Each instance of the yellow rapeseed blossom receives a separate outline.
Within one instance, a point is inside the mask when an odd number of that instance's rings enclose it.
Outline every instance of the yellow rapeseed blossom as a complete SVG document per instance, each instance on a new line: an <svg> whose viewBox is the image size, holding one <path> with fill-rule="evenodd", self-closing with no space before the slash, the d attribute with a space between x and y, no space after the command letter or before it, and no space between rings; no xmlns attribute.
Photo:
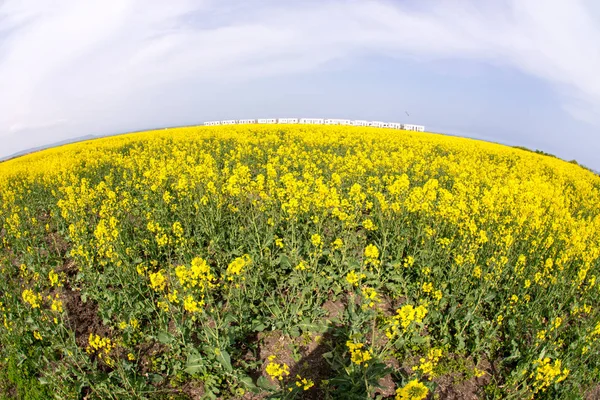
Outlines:
<svg viewBox="0 0 600 400"><path fill-rule="evenodd" d="M396 390L396 395L395 400L422 400L426 398L429 392L429 389L417 379L412 379L414 380L409 381L405 386Z"/></svg>
<svg viewBox="0 0 600 400"><path fill-rule="evenodd" d="M560 360L555 360L553 364L550 358L546 357L547 358L535 360L533 364L534 370L529 377L534 379L533 385L534 389L534 393L546 391L551 384L558 383L566 379L570 371L564 367L562 370L562 364Z"/></svg>
<svg viewBox="0 0 600 400"><path fill-rule="evenodd" d="M234 278L234 276L238 276L242 275L244 268L251 264L251 260L249 254L244 254L243 256L235 259L229 264L226 272L227 278L231 282Z"/></svg>
<svg viewBox="0 0 600 400"><path fill-rule="evenodd" d="M146 336L133 320L118 322L125 316L139 316L151 331L169 331L168 321L185 323L184 336L210 325L215 317L202 314L224 312L225 324L238 311L249 321L236 320L241 334L259 322L283 327L319 317L302 310L282 314L270 306L312 294L344 296L349 290L359 319L374 317L373 350L379 352L381 331L389 337L389 349L396 346L415 351L438 341L452 343L447 351L456 353L455 341L443 337L457 332L470 336L475 328L486 334L476 346L484 353L508 355L512 348L529 348L545 355L534 365L528 357L517 357L515 369L499 371L504 391L518 386L520 393L555 389L554 396L578 396L593 375L600 339L599 304L600 216L600 177L577 164L515 148L462 138L387 129L296 124L193 127L150 131L71 144L0 162L0 264L2 301L3 343L8 352L24 320L47 340L71 325L62 320L67 293L59 289L61 284L96 302L100 310L111 311L113 323L127 331L116 340L124 350L108 352L125 356L129 350L147 345ZM147 308L129 309L138 301L122 302L113 293L138 297L139 282L145 282L160 318L149 317ZM390 317L370 309L382 295L405 303ZM437 372L426 352L419 366L419 376ZM236 258L239 251L256 253L256 269ZM285 257L297 263L293 274L275 265ZM56 368L71 371L70 357L56 358ZM32 365L43 365L40 352L31 352ZM561 360L579 373L569 375L557 360ZM492 339L509 335L518 345ZM278 288L261 297L263 284ZM474 349L472 341L465 341L465 357ZM568 375L568 391L557 382ZM192 343L192 338L177 336L176 340ZM61 259L73 264L53 267ZM244 282L244 290L228 291ZM106 353L89 346L95 356ZM250 308L235 311L242 303ZM513 371L526 371L517 378Z"/></svg>
<svg viewBox="0 0 600 400"><path fill-rule="evenodd" d="M350 285L357 286L361 280L362 279L366 278L366 275L362 273L357 273L357 272L353 270L348 273L346 277L346 280Z"/></svg>
<svg viewBox="0 0 600 400"><path fill-rule="evenodd" d="M268 358L269 362L265 368L265 372L274 380L283 380L284 377L290 374L288 365L284 363L277 363L272 361L275 360L275 356L269 356Z"/></svg>
<svg viewBox="0 0 600 400"><path fill-rule="evenodd" d="M425 358L420 358L420 362L418 366L413 369L420 370L424 375L428 375L428 379L432 379L435 375L434 373L434 369L437 365L443 353L441 349L437 348L431 348L428 352Z"/></svg>
<svg viewBox="0 0 600 400"><path fill-rule="evenodd" d="M377 230L377 226L375 225L371 219L365 219L362 224L365 229L371 231L373 231Z"/></svg>
<svg viewBox="0 0 600 400"><path fill-rule="evenodd" d="M338 238L333 241L331 246L333 250L338 250L342 248L344 243L343 243L342 239Z"/></svg>
<svg viewBox="0 0 600 400"><path fill-rule="evenodd" d="M359 365L364 364L365 367L368 367L368 361L372 359L371 351L367 350L363 350L365 344L361 343L355 343L349 340L346 344L350 353L352 363Z"/></svg>
<svg viewBox="0 0 600 400"><path fill-rule="evenodd" d="M314 383L311 379L303 378L299 375L296 375L297 380L295 383L297 387L301 388L305 391L306 391L313 387Z"/></svg>
<svg viewBox="0 0 600 400"><path fill-rule="evenodd" d="M316 247L320 247L322 244L322 240L321 235L317 234L313 234L311 237L311 243Z"/></svg>
<svg viewBox="0 0 600 400"><path fill-rule="evenodd" d="M163 273L163 271L157 271L159 272L149 274L150 284L151 288L156 291L162 291L165 289L166 285L166 278Z"/></svg>
<svg viewBox="0 0 600 400"><path fill-rule="evenodd" d="M416 323L422 323L428 311L424 305L415 306L408 304L397 310L395 315L388 320L389 327L386 330L386 336L391 339L398 335L401 328L403 332L407 332L412 325Z"/></svg>
<svg viewBox="0 0 600 400"><path fill-rule="evenodd" d="M41 294L37 293L37 294L32 291L32 290L27 289L22 292L22 296L23 300L27 303L33 308L40 308L42 298Z"/></svg>
<svg viewBox="0 0 600 400"><path fill-rule="evenodd" d="M295 269L297 270L304 271L309 269L310 268L304 261L300 261L296 266Z"/></svg>
<svg viewBox="0 0 600 400"><path fill-rule="evenodd" d="M185 298L184 303L184 309L189 312L192 313L200 311L200 307L204 306L203 305L203 302L198 302L190 295L189 295Z"/></svg>
<svg viewBox="0 0 600 400"><path fill-rule="evenodd" d="M365 248L364 254L367 259L374 259L372 260L378 259L379 255L379 251L377 247L375 245L371 244Z"/></svg>
<svg viewBox="0 0 600 400"><path fill-rule="evenodd" d="M375 306L379 301L379 298L377 292L374 288L368 287L363 287L361 290L363 298L364 305L362 305L366 308L371 308Z"/></svg>
<svg viewBox="0 0 600 400"><path fill-rule="evenodd" d="M63 303L60 299L58 294L56 294L54 298L52 300L51 306L51 310L58 313L62 313L63 311Z"/></svg>
<svg viewBox="0 0 600 400"><path fill-rule="evenodd" d="M50 270L48 275L50 284L52 286L58 286L59 284L59 277L57 273L53 270Z"/></svg>

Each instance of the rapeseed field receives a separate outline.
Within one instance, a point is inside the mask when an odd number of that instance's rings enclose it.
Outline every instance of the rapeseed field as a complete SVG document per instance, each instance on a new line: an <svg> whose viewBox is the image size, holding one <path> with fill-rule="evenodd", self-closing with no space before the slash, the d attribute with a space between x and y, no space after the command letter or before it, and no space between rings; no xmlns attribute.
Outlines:
<svg viewBox="0 0 600 400"><path fill-rule="evenodd" d="M600 177L576 165L517 149L468 139L374 128L248 125L221 127L192 127L144 132L67 145L0 163L0 392L5 398L50 399L320 398L331 399L591 398L600 392Z"/></svg>

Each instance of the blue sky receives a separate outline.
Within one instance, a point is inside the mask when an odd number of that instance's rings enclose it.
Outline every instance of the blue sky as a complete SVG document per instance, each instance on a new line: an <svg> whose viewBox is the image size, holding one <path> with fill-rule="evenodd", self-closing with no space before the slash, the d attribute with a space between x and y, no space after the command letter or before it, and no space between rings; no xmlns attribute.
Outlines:
<svg viewBox="0 0 600 400"><path fill-rule="evenodd" d="M434 130L545 150L600 170L600 4L594 0L507 0L488 2L473 0L304 0L300 1L240 0L111 0L87 2L64 0L48 3L32 0L5 0L0 6L0 158L28 148L79 136L106 134L157 127L199 123L206 120L270 117L333 117L418 123Z"/></svg>

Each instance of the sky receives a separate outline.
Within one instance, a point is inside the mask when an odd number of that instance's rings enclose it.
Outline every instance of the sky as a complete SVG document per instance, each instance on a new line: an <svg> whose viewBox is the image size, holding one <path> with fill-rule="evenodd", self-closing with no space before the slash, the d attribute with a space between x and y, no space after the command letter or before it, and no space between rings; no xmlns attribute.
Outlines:
<svg viewBox="0 0 600 400"><path fill-rule="evenodd" d="M540 149L600 170L600 44L600 3L596 0L225 0L124 0L78 1L0 0L0 158L29 148L87 135L101 135L161 127L195 124L208 120L278 117L321 117L378 120L422 124L429 130Z"/></svg>

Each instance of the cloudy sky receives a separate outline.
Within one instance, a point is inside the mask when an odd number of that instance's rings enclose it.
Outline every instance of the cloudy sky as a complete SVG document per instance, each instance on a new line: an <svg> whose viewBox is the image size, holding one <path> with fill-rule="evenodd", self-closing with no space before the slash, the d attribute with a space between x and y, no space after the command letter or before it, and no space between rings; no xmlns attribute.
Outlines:
<svg viewBox="0 0 600 400"><path fill-rule="evenodd" d="M205 120L295 116L370 119L425 124L427 129L541 149L600 170L600 4L597 0L259 0L124 0L78 1L0 0L0 157L35 146L91 134L108 134L158 127L200 123Z"/></svg>

